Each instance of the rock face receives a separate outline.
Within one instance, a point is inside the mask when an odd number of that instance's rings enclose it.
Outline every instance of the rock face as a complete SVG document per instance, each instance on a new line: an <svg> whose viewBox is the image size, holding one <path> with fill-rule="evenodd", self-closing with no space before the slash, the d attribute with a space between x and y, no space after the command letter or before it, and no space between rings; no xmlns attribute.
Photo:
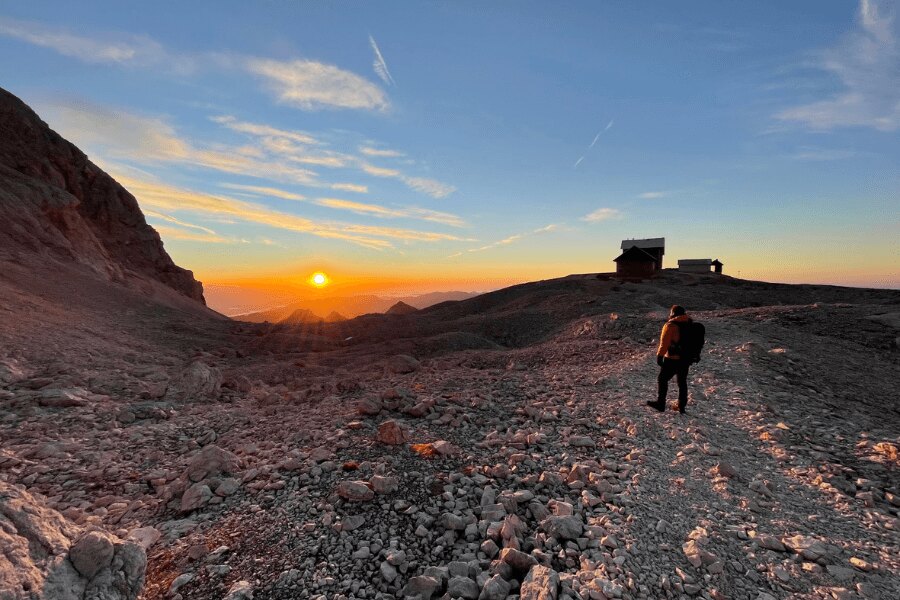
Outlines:
<svg viewBox="0 0 900 600"><path fill-rule="evenodd" d="M0 481L0 598L7 600L79 600L86 598L101 600L131 600L136 599L143 585L146 566L146 557L143 547L132 541L124 541L102 530L83 531L54 510L47 507L33 495Z"/></svg>
<svg viewBox="0 0 900 600"><path fill-rule="evenodd" d="M21 253L50 255L55 258L84 264L106 279L121 282L131 275L157 281L199 302L204 303L202 284L194 279L192 272L178 267L164 249L158 233L147 224L134 196L93 163L80 150L53 131L23 101L0 88L0 223L0 257L14 258Z"/></svg>

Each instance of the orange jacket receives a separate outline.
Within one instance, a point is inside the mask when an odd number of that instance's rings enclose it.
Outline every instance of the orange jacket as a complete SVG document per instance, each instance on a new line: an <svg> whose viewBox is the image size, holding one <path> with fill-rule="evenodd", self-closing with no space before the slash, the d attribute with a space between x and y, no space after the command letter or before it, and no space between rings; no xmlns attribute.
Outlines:
<svg viewBox="0 0 900 600"><path fill-rule="evenodd" d="M662 356L672 359L680 359L680 356L669 352L669 349L672 344L678 342L680 338L680 329L676 323L685 322L691 322L691 319L686 315L681 315L670 319L664 324L661 332L659 345L657 351L657 356Z"/></svg>

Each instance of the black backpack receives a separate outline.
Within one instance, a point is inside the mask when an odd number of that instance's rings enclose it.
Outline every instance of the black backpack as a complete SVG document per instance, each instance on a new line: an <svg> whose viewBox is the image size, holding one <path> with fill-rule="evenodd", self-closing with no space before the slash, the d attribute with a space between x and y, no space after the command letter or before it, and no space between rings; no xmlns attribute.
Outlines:
<svg viewBox="0 0 900 600"><path fill-rule="evenodd" d="M680 357L691 362L698 362L705 340L705 328L703 324L695 321L688 321L686 322L676 322L679 329L679 341L677 344L677 350Z"/></svg>

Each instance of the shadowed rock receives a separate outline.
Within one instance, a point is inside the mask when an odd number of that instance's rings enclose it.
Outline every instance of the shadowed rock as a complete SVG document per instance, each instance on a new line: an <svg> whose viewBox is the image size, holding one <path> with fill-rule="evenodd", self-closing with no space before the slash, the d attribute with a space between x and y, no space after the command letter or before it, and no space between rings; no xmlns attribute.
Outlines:
<svg viewBox="0 0 900 600"><path fill-rule="evenodd" d="M143 547L132 541L124 541L102 530L83 531L54 510L46 507L40 498L0 481L0 594L0 598L15 600L81 600L86 597L101 600L135 600L143 587L146 557Z"/></svg>
<svg viewBox="0 0 900 600"><path fill-rule="evenodd" d="M0 251L22 251L49 255L85 265L106 279L120 282L133 275L156 281L204 304L202 284L195 280L192 273L175 265L164 249L158 233L147 224L134 196L88 159L86 155L51 129L23 102L5 90L0 89L0 220L4 225L0 230Z"/></svg>

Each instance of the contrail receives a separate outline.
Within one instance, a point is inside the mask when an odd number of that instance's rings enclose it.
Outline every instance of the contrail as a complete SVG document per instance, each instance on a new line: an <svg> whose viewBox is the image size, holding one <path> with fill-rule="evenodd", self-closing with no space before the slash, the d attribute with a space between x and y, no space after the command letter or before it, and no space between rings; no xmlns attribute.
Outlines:
<svg viewBox="0 0 900 600"><path fill-rule="evenodd" d="M573 167L573 168L577 168L582 161L583 161L585 157L583 156L581 156L575 163Z"/></svg>
<svg viewBox="0 0 900 600"><path fill-rule="evenodd" d="M373 36L369 34L369 41L375 56L373 63L373 68L377 75L388 85L396 85L390 73L387 65Z"/></svg>

